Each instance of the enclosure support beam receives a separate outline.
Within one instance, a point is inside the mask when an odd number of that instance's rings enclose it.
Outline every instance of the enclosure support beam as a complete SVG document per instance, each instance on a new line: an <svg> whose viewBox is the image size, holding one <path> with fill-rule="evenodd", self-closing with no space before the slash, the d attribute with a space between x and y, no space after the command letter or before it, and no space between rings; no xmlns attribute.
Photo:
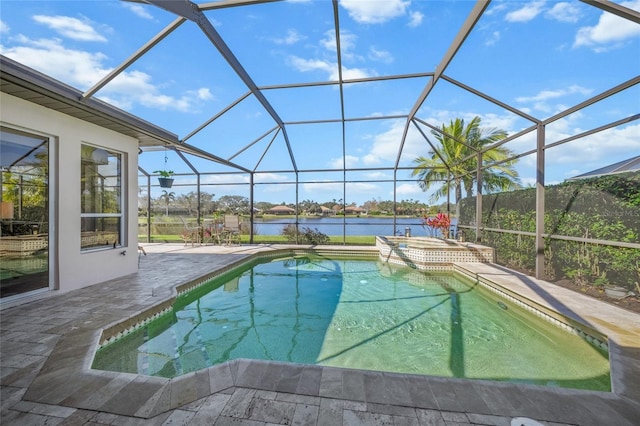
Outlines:
<svg viewBox="0 0 640 426"><path fill-rule="evenodd" d="M436 68L433 76L428 82L411 109L406 123L405 124L395 164L396 170L401 158L409 127L410 122L415 116L450 63L469 35L489 4L491 0L477 0L473 8L450 46L441 61Z"/></svg>
<svg viewBox="0 0 640 426"><path fill-rule="evenodd" d="M537 126L537 145L536 160L537 164L536 183L536 231L535 244L536 248L535 269L535 277L542 280L544 276L544 240L543 235L545 231L544 221L545 205L545 192L544 188L545 174L545 127L542 123Z"/></svg>
<svg viewBox="0 0 640 426"><path fill-rule="evenodd" d="M250 219L249 230L249 243L253 245L254 239L254 224L255 216L254 218L255 213L254 208L254 193L255 189L254 178L254 171L249 176L250 181L249 186L250 184L249 199L249 208L250 210L249 215Z"/></svg>
<svg viewBox="0 0 640 426"><path fill-rule="evenodd" d="M626 7L608 0L580 0L585 3L621 17L640 24L640 12L634 10L628 7Z"/></svg>
<svg viewBox="0 0 640 426"><path fill-rule="evenodd" d="M347 172L346 159L346 132L345 119L344 96L343 78L342 69L341 42L340 36L339 9L338 2L337 0L333 0L334 24L336 43L336 47L340 101L342 137L342 150L343 172L343 221L342 233L343 241L343 245L346 245L346 205L347 201L346 186L346 176Z"/></svg>
<svg viewBox="0 0 640 426"><path fill-rule="evenodd" d="M393 235L400 235L398 234L397 223L397 168L394 168L394 174L393 183L394 181L393 190Z"/></svg>
<svg viewBox="0 0 640 426"><path fill-rule="evenodd" d="M482 152L478 152L477 155L476 183L476 191L477 195L476 200L476 242L479 243L482 241L481 227L482 223L482 184L483 186L482 177Z"/></svg>
<svg viewBox="0 0 640 426"><path fill-rule="evenodd" d="M151 228L150 230L151 224L151 176L148 174L146 174L147 184L147 215L146 219L147 223L147 230L146 235L147 239L147 243L151 243Z"/></svg>
<svg viewBox="0 0 640 426"><path fill-rule="evenodd" d="M295 220L296 244L300 244L299 237L299 207L298 209L299 203L299 175L297 171L296 173L296 183L295 200L296 204L295 215Z"/></svg>
<svg viewBox="0 0 640 426"><path fill-rule="evenodd" d="M197 196L197 222L198 226L202 226L202 222L201 201L201 177L200 173L197 173L197 192L196 190Z"/></svg>
<svg viewBox="0 0 640 426"><path fill-rule="evenodd" d="M83 94L80 100L83 101L91 97L99 90L114 79L132 64L145 54L152 48L158 44L183 23L187 20L183 16L176 19L128 58L110 72L97 83Z"/></svg>

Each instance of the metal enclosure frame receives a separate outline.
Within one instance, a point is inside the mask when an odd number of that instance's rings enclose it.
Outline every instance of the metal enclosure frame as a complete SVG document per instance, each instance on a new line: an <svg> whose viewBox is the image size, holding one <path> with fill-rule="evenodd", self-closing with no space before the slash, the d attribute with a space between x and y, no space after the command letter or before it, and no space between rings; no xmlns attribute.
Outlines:
<svg viewBox="0 0 640 426"><path fill-rule="evenodd" d="M397 202L397 171L408 169L400 166L400 161L410 127L414 126L429 145L433 146L421 126L440 132L437 126L418 118L416 114L439 82L444 81L485 100L530 122L530 127L474 154L478 157L477 182L477 218L474 230L479 242L482 234L482 170L493 165L483 163L483 153L531 132L536 131L536 148L527 152L519 153L514 158L535 154L537 168L536 191L536 277L542 278L544 265L544 238L552 237L544 232L545 154L546 149L640 119L640 114L620 118L607 124L552 143L546 144L545 129L551 123L640 84L640 76L634 77L544 120L532 115L452 78L446 74L447 68L490 4L490 0L477 0L449 47L434 70L422 73L353 79L345 79L342 73L342 51L338 0L332 0L334 26L339 80L264 86L258 86L204 12L216 9L234 7L247 7L281 0L226 0L197 4L188 0L128 0L153 5L175 14L175 20L138 49L111 72L91 88L82 93L58 85L3 58L2 91L16 94L25 89L43 94L43 87L47 89L46 96L54 97L59 104L48 107L63 109L71 115L94 117L105 126L137 136L140 142L140 155L152 150L170 149L175 151L197 178L198 208L198 221L200 221L200 195L201 177L209 173L194 167L187 156L195 156L227 167L249 177L249 196L252 226L254 197L255 178L262 173L286 172L295 174L296 205L298 201L299 173L304 172L342 172L343 207L346 206L347 173L366 170L392 171L394 176L393 201ZM247 87L247 92L190 132L181 138L165 130L127 116L96 99L96 93L147 53L178 28L188 22L196 25ZM249 97L256 99L274 122L274 126L227 158L220 157L214 152L186 143L200 132ZM402 119L406 122L393 168L348 168L346 160L346 123L379 119ZM422 91L417 96L408 114L376 117L347 117L345 111L344 88L350 84L416 78L428 79ZM287 129L297 124L340 123L342 133L342 169L299 169L292 149ZM333 119L285 122L265 96L263 92L276 89L336 86L339 92L340 116ZM284 138L291 164L289 170L258 170L259 165L277 136ZM587 4L640 25L640 13L610 1L580 0ZM239 164L233 160L244 151L263 140L269 140L266 148L256 164ZM151 173L141 168L140 173L147 178L147 192L151 194ZM640 244L614 242L607 244L640 249ZM343 237L346 232L346 217L343 226ZM552 236L556 238L576 240L575 238ZM459 177L451 175L449 179Z"/></svg>

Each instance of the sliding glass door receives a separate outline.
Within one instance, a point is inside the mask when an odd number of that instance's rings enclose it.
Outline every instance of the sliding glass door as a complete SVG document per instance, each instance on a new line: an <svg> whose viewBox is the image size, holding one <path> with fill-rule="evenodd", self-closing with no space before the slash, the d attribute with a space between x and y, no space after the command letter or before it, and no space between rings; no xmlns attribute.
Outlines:
<svg viewBox="0 0 640 426"><path fill-rule="evenodd" d="M0 295L2 299L49 287L49 138L21 132L0 126L1 204L0 257Z"/></svg>

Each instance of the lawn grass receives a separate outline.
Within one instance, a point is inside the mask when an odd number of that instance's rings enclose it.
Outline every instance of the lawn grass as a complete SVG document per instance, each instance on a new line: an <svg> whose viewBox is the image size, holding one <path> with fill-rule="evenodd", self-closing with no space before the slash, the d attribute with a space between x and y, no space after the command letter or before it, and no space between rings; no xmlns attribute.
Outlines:
<svg viewBox="0 0 640 426"><path fill-rule="evenodd" d="M254 244L264 244L268 243L275 244L286 244L291 243L282 235L254 235ZM346 236L345 243L348 245L375 245L375 236ZM164 235L159 234L157 235L151 235L151 241L155 243L169 243L184 242L184 241L181 235L164 234ZM342 236L329 236L330 240L328 244L343 244L343 240ZM241 242L245 244L249 244L249 235L241 235ZM140 242L146 242L146 235L139 235L138 237Z"/></svg>
<svg viewBox="0 0 640 426"><path fill-rule="evenodd" d="M290 243L284 235L254 235L254 243L258 244L265 243L285 244ZM346 236L345 241L347 245L375 245L375 236ZM328 244L343 244L343 240L342 236L330 236ZM249 235L241 235L241 243L249 243Z"/></svg>

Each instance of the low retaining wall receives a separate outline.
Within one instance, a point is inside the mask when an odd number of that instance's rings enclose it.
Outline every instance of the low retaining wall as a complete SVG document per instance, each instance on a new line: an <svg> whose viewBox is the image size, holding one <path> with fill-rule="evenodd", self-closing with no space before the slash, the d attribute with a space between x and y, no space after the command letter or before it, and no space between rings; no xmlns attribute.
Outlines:
<svg viewBox="0 0 640 426"><path fill-rule="evenodd" d="M419 270L442 271L453 270L453 263L494 263L494 252L493 248L471 243L459 242L454 240L414 237L385 237L379 236L375 238L381 261L408 266Z"/></svg>

